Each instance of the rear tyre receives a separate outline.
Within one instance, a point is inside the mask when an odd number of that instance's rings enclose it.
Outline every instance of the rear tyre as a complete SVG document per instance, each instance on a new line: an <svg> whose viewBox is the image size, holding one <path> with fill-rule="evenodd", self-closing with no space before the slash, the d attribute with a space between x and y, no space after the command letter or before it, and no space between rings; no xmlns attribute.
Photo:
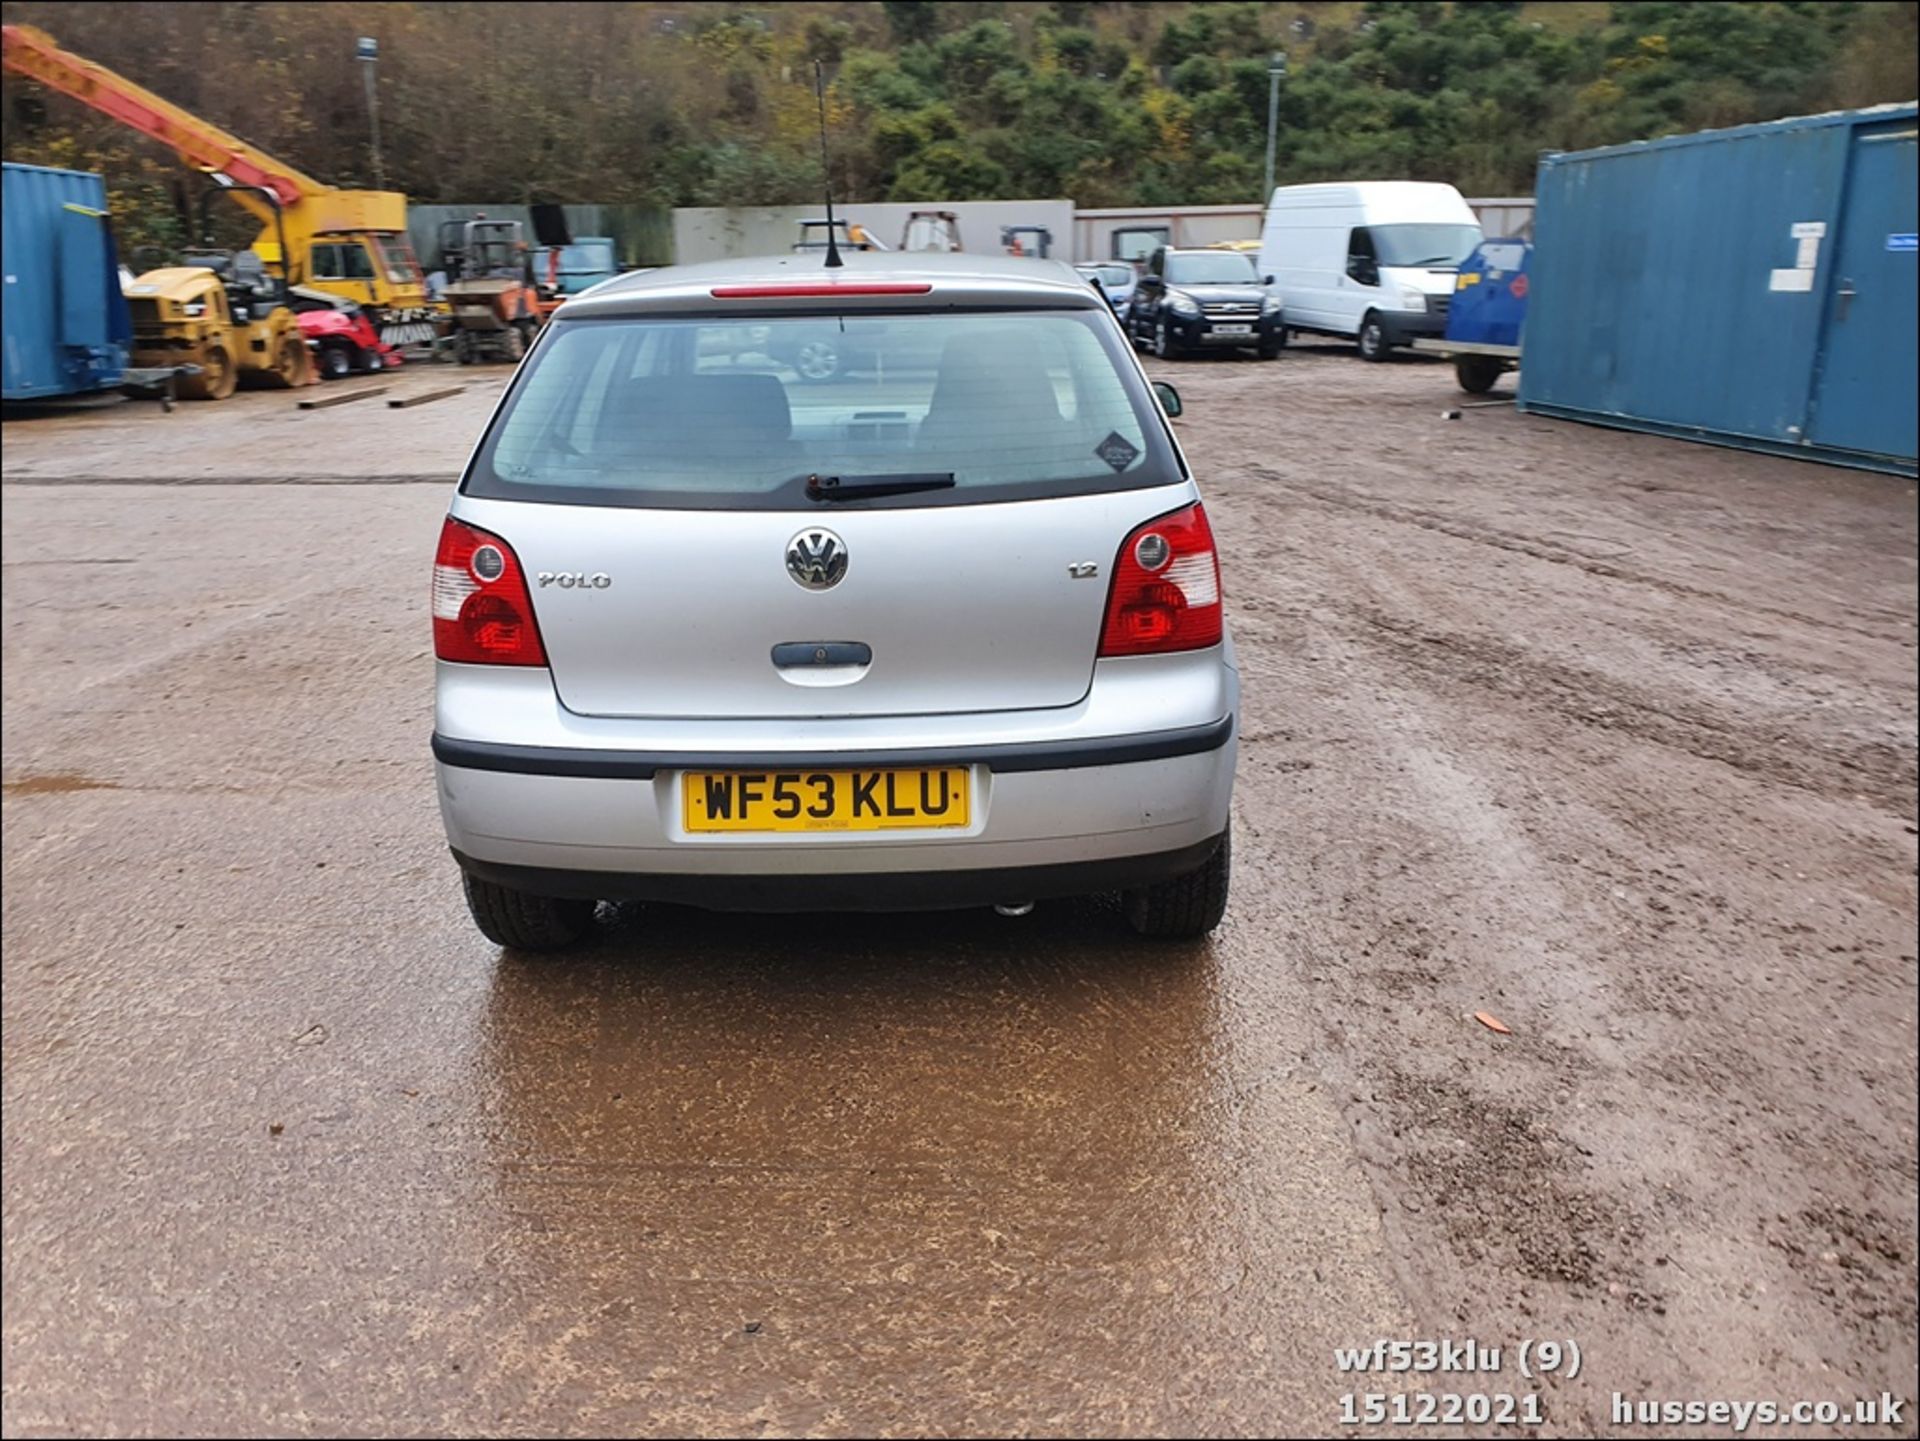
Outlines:
<svg viewBox="0 0 1920 1441"><path fill-rule="evenodd" d="M1479 355L1464 355L1456 358L1455 364L1457 381L1461 389L1467 393L1476 395L1488 393L1505 372L1505 364L1499 357Z"/></svg>
<svg viewBox="0 0 1920 1441"><path fill-rule="evenodd" d="M480 879L462 870L465 897L474 922L486 938L503 947L526 951L553 951L572 945L590 930L595 906L594 901L537 896Z"/></svg>
<svg viewBox="0 0 1920 1441"><path fill-rule="evenodd" d="M1161 317L1155 321L1152 344L1152 351L1155 356L1162 359L1178 359L1182 353L1178 343L1173 339L1165 318Z"/></svg>
<svg viewBox="0 0 1920 1441"><path fill-rule="evenodd" d="M1383 326L1376 313L1369 312L1363 319L1356 337L1356 346L1361 358L1371 362L1382 361L1388 356L1389 348Z"/></svg>
<svg viewBox="0 0 1920 1441"><path fill-rule="evenodd" d="M385 361L378 351L364 348L361 353L365 372L371 374L381 373L385 368Z"/></svg>
<svg viewBox="0 0 1920 1441"><path fill-rule="evenodd" d="M1225 913L1229 893L1231 861L1231 833L1224 834L1216 851L1205 863L1191 871L1164 881L1123 893L1122 902L1127 921L1136 933L1153 939L1186 940L1202 938L1218 926Z"/></svg>
<svg viewBox="0 0 1920 1441"><path fill-rule="evenodd" d="M344 378L352 372L352 358L347 348L337 344L329 344L322 347L319 357L319 366L322 378L329 381Z"/></svg>

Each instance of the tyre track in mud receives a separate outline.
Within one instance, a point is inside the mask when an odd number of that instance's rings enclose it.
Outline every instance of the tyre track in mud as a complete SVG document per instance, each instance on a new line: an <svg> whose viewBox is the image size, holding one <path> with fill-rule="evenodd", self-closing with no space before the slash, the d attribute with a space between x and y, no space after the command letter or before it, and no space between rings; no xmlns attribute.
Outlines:
<svg viewBox="0 0 1920 1441"><path fill-rule="evenodd" d="M1547 1434L1606 1434L1611 1390L1651 1396L1909 1394L1915 1357L1914 521L1908 484L1484 410L1462 427L1432 421L1451 378L1423 367L1364 367L1338 355L1293 353L1279 404L1240 366L1155 367L1187 392L1187 442L1208 495L1246 687L1235 914L1271 934L1283 984L1303 992L1316 1025L1307 1057L1345 1109L1408 1291L1430 1335L1577 1338L1589 1360L1581 1380L1549 1389ZM1512 1027L1498 1038L1472 1018L1484 1009Z"/></svg>
<svg viewBox="0 0 1920 1441"><path fill-rule="evenodd" d="M1368 496L1315 486L1263 467L1249 467L1249 473L1325 505L1364 513L1472 543L1486 545L1553 564L1571 566L1603 579L1625 581L1662 590L1682 599L1703 601L1798 624L1845 630L1876 641L1898 639L1895 631L1871 629L1799 611L1739 600L1729 594L1614 564L1611 557L1590 555L1574 547L1552 545L1544 539L1450 520L1439 514L1396 505ZM1589 537L1603 547L1623 554L1632 548L1625 543ZM1890 623L1902 618L1898 612L1882 612Z"/></svg>
<svg viewBox="0 0 1920 1441"><path fill-rule="evenodd" d="M1486 691L1510 701L1545 708L1577 723L1619 731L1822 796L1869 795L1888 812L1898 814L1911 800L1919 778L1914 751L1882 742L1847 742L1805 732L1764 736L1743 727L1737 718L1678 709L1580 666L1559 665L1522 647L1489 637L1448 634L1372 607L1356 606L1345 613L1391 651L1397 662L1418 671L1431 685L1469 692Z"/></svg>

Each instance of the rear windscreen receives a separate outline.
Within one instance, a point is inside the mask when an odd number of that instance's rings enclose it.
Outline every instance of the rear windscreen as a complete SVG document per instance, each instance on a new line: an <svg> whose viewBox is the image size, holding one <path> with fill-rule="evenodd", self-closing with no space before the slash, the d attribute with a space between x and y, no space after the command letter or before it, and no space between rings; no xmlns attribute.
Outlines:
<svg viewBox="0 0 1920 1441"><path fill-rule="evenodd" d="M1065 495L1170 484L1182 476L1156 407L1110 318L1098 311L1064 311L561 320L530 357L480 451L465 488L472 495L609 505L715 509L817 508L807 497L809 477L841 477L850 487L891 476L952 477L952 487L846 502L863 506L918 506Z"/></svg>

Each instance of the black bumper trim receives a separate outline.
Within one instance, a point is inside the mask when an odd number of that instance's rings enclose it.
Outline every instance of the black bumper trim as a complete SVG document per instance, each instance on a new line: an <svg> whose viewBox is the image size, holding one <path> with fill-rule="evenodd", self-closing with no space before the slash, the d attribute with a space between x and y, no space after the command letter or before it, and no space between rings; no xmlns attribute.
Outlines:
<svg viewBox="0 0 1920 1441"><path fill-rule="evenodd" d="M1230 714L1213 723L1140 735L993 745L876 750L747 753L735 752L644 752L516 745L449 738L436 733L432 736L432 754L441 763L459 768L506 773L604 779L649 780L662 770L864 769L983 764L996 774L1067 769L1145 762L1218 750L1233 734L1234 719Z"/></svg>
<svg viewBox="0 0 1920 1441"><path fill-rule="evenodd" d="M538 868L482 861L453 850L460 868L477 878L531 894L564 898L664 902L711 910L780 913L819 911L926 911L1094 895L1150 884L1193 871L1212 857L1222 840L1216 837L1170 852L1030 867L879 873L834 873L755 875L651 874Z"/></svg>
<svg viewBox="0 0 1920 1441"><path fill-rule="evenodd" d="M1443 311L1416 312L1377 310L1375 314L1381 323L1383 334L1389 345L1402 346L1412 339L1429 337L1444 338L1447 326L1447 314Z"/></svg>

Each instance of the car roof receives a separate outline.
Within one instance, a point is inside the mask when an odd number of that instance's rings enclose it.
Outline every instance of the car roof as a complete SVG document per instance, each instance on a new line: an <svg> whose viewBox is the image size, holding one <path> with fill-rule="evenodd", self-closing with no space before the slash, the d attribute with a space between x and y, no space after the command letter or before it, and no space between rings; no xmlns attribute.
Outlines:
<svg viewBox="0 0 1920 1441"><path fill-rule="evenodd" d="M927 284L930 288L922 299L930 309L953 303L982 304L1007 303L1091 308L1101 303L1066 262L989 254L864 251L842 248L843 268L826 269L819 250L667 267L612 279L569 301L563 313L568 319L669 309L726 311L740 308L742 299L715 297L715 289L802 286L860 287L864 284ZM825 297L816 294L803 297L751 297L754 310L819 309ZM873 296L850 293L838 302L849 307L900 308L900 293Z"/></svg>

